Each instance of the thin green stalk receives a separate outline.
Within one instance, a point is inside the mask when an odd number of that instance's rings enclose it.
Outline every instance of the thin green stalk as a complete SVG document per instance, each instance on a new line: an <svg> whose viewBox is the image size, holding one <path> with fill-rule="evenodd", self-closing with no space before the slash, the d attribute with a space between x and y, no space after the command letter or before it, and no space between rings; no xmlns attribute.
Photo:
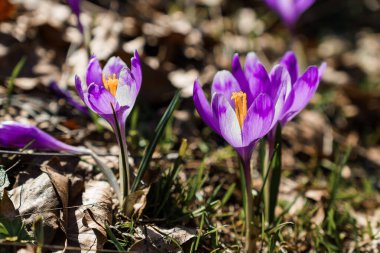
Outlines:
<svg viewBox="0 0 380 253"><path fill-rule="evenodd" d="M270 181L271 179L269 161L269 153L267 150L266 142L264 138L260 146L260 157L262 172L262 176L263 174L265 184L263 185L264 199L264 206L265 220L267 221L269 220L270 206L269 208L270 198Z"/></svg>
<svg viewBox="0 0 380 253"><path fill-rule="evenodd" d="M121 209L124 211L125 207L124 203L126 198L130 192L130 175L128 159L128 154L126 141L125 137L125 133L122 133L113 105L111 104L112 109L115 122L115 126L112 126L117 137L117 139L120 149L119 165L120 183L120 194L119 198L120 204ZM123 130L125 130L124 127Z"/></svg>
<svg viewBox="0 0 380 253"><path fill-rule="evenodd" d="M157 126L155 130L155 132L153 138L146 149L145 153L140 164L138 172L136 178L135 178L131 188L132 192L136 191L141 180L148 166L153 154L155 148L158 143L159 139L160 139L165 128L173 112L178 105L180 100L180 92L177 92L168 107Z"/></svg>
<svg viewBox="0 0 380 253"><path fill-rule="evenodd" d="M253 200L251 182L250 165L250 161L248 158L248 161L241 161L240 171L242 187L243 197L243 204L245 212L246 228L246 233L245 235L246 239L245 252L249 253L253 253L256 252L255 241L256 240L253 240L252 217Z"/></svg>
<svg viewBox="0 0 380 253"><path fill-rule="evenodd" d="M330 194L330 198L327 205L326 212L327 212L331 209L334 202L335 202L338 191L341 181L341 173L348 159L351 152L351 147L347 147L345 154L339 159L339 155L338 154L334 165L334 170L332 176L333 178L331 183Z"/></svg>
<svg viewBox="0 0 380 253"><path fill-rule="evenodd" d="M12 95L14 88L14 82L15 80L18 76L21 71L21 70L25 64L26 60L26 56L22 57L14 68L9 79L7 81L7 100L5 106L6 109L10 106L11 102Z"/></svg>
<svg viewBox="0 0 380 253"><path fill-rule="evenodd" d="M279 191L281 179L282 165L282 140L281 127L282 126L278 125L276 130L275 143L275 150L270 152L271 157L268 158L271 159L269 171L271 172L270 176L269 203L269 213L268 220L271 224L275 219L275 209L277 205Z"/></svg>

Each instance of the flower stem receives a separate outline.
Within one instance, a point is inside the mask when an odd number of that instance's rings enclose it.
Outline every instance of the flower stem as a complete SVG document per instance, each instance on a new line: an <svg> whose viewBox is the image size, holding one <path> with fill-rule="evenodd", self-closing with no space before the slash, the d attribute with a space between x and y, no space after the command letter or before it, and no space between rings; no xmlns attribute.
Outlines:
<svg viewBox="0 0 380 253"><path fill-rule="evenodd" d="M131 187L130 180L130 173L128 159L128 153L126 140L125 135L125 127L121 127L117 118L113 105L111 103L111 105L113 112L115 123L112 127L116 135L117 139L120 149L119 166L120 188L120 194L119 198L120 206L121 210L125 210L125 202L126 198L130 192Z"/></svg>
<svg viewBox="0 0 380 253"><path fill-rule="evenodd" d="M245 233L246 239L245 252L249 253L253 253L256 252L255 240L253 238L253 229L252 218L253 210L252 212L253 204L253 200L251 182L250 163L250 159L246 159L249 161L241 161L240 171L242 180L243 192L243 201L245 214L246 226L246 235Z"/></svg>

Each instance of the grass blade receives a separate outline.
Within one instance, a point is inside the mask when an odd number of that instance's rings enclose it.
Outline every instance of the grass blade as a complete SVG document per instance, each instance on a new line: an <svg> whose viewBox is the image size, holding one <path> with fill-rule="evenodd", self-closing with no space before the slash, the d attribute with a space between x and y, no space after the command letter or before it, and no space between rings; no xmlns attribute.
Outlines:
<svg viewBox="0 0 380 253"><path fill-rule="evenodd" d="M326 213L328 213L336 199L336 197L341 181L341 173L343 169L343 168L346 164L348 159L351 152L351 147L348 147L345 153L339 160L338 155L334 165L334 170L332 174L331 186L330 191L330 196L331 196L328 202L326 210Z"/></svg>
<svg viewBox="0 0 380 253"><path fill-rule="evenodd" d="M131 192L137 191L136 190L147 168L152 157L152 155L159 141L168 122L172 115L172 114L179 103L180 99L180 92L177 92L176 94L170 103L168 107L157 126L155 130L154 135L146 150L145 154L141 161L137 176L134 180L131 188Z"/></svg>
<svg viewBox="0 0 380 253"><path fill-rule="evenodd" d="M274 153L273 160L271 163L272 168L270 168L271 172L270 188L269 197L269 215L268 219L269 223L273 223L275 216L275 210L277 203L278 197L281 178L281 171L282 163L281 161L282 157L281 152L282 146L281 127L279 124L276 130L275 144L275 148L276 146Z"/></svg>
<svg viewBox="0 0 380 253"><path fill-rule="evenodd" d="M8 107L11 103L11 97L13 92L14 86L14 82L15 80L18 76L26 61L26 57L24 55L16 65L11 74L10 78L8 79L7 86L7 102L6 107Z"/></svg>
<svg viewBox="0 0 380 253"><path fill-rule="evenodd" d="M125 251L124 247L120 244L116 237L110 228L108 224L105 224L106 231L110 239L109 241L114 245L119 252L121 252Z"/></svg>

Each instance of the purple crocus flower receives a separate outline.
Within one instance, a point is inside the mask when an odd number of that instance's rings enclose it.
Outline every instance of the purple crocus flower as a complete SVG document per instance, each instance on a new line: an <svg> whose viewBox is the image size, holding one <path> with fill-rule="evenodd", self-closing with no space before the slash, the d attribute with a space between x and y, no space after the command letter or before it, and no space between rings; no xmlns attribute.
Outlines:
<svg viewBox="0 0 380 253"><path fill-rule="evenodd" d="M240 64L238 54L234 56L232 64L232 74L226 70L218 72L215 76L212 85L211 91L212 97L210 105L197 80L195 81L194 86L193 100L196 108L199 114L206 124L225 139L238 153L242 162L245 181L247 201L245 213L246 219L246 252L255 252L254 242L251 244L252 234L251 226L252 220L252 209L253 203L251 187L250 160L253 151L258 141L267 134L276 125L285 101L286 89L290 81L290 77L285 67L280 65L276 66L269 75L254 53L251 53L247 55L244 71Z"/></svg>
<svg viewBox="0 0 380 253"><path fill-rule="evenodd" d="M121 194L119 199L122 207L125 208L124 201L130 190L130 172L128 162L128 153L125 133L126 131L126 120L133 107L140 89L142 80L141 61L136 50L131 60L131 69L118 57L113 57L108 60L103 70L95 56L92 56L87 68L85 84L83 84L77 75L75 81L76 88L80 96L87 106L93 111L109 122L113 129L120 147L121 155L120 157L122 166L119 167L120 175Z"/></svg>
<svg viewBox="0 0 380 253"><path fill-rule="evenodd" d="M99 62L95 56L92 56L88 65L85 80L85 84L83 84L78 76L75 77L75 83L78 93L81 98L90 109L108 121L115 131L116 132L117 127L120 127L121 133L125 133L125 126L126 120L133 107L141 86L142 76L140 59L136 50L131 60L131 69L129 69L125 62L118 57L113 57L108 60L103 70L100 66ZM115 120L113 112L116 114L117 122Z"/></svg>
<svg viewBox="0 0 380 253"><path fill-rule="evenodd" d="M66 144L56 139L50 135L36 127L31 125L16 122L12 121L6 121L1 123L0 124L0 146L7 148L23 148L27 146L31 149L43 150L54 151L58 152L63 151L74 154L87 154L88 150L84 148L76 147Z"/></svg>
<svg viewBox="0 0 380 253"><path fill-rule="evenodd" d="M83 34L83 26L80 20L80 4L81 0L67 0L68 3L73 13L76 15L78 23L77 25L80 32Z"/></svg>
<svg viewBox="0 0 380 253"><path fill-rule="evenodd" d="M49 85L50 90L54 93L57 97L62 98L69 104L81 112L86 115L89 115L87 107L86 107L79 102L75 99L73 97L68 90L63 90L65 89L60 88L56 81L51 81Z"/></svg>
<svg viewBox="0 0 380 253"><path fill-rule="evenodd" d="M227 71L219 71L215 76L212 85L212 96L211 105L207 100L197 80L194 84L194 93L193 98L196 109L201 117L213 130L224 138L229 144L233 146L240 156L244 165L249 167L249 162L254 148L259 140L269 132L276 123L280 114L285 96L286 82L289 78L286 69L280 65L270 74L276 82L272 82L263 66L259 65L254 54L250 54L247 58L245 70L242 69L237 55L234 56L232 67L233 69L233 74ZM272 96L278 98L273 100Z"/></svg>
<svg viewBox="0 0 380 253"><path fill-rule="evenodd" d="M314 0L265 0L265 3L280 16L284 23L291 29L293 29L297 21L302 14L304 12L316 1Z"/></svg>

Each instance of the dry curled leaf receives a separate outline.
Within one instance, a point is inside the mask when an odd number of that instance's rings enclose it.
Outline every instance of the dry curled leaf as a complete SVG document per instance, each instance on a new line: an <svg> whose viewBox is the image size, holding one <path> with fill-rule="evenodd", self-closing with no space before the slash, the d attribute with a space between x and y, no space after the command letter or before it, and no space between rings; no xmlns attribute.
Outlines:
<svg viewBox="0 0 380 253"><path fill-rule="evenodd" d="M132 217L134 214L136 219L138 219L141 215L146 205L147 197L150 187L148 187L141 190L139 190L130 194L127 198L125 202L126 208L126 213L127 217Z"/></svg>
<svg viewBox="0 0 380 253"><path fill-rule="evenodd" d="M196 230L191 228L179 227L169 228L171 229L160 228L156 226L141 226L136 229L136 238L143 238L134 244L130 249L131 252L155 253L162 252L168 253L173 252L184 252L182 248L183 245L190 240L196 237Z"/></svg>
<svg viewBox="0 0 380 253"><path fill-rule="evenodd" d="M79 207L77 208L70 209L68 213L68 219L69 221L67 233L67 245L71 247L80 248L82 252L95 251L103 248L103 246L107 239L107 235L105 229L105 223L111 223L112 199L112 193L110 185L108 183L101 181L91 181L85 185L85 191L77 198L77 202L73 204Z"/></svg>
<svg viewBox="0 0 380 253"><path fill-rule="evenodd" d="M30 179L24 183L10 191L9 192L10 197L16 209L24 219L26 226L31 226L31 225L37 216L43 216L44 224L45 243L50 243L53 239L60 226L59 216L61 205L59 198L53 185L47 173L43 173L36 178Z"/></svg>
<svg viewBox="0 0 380 253"><path fill-rule="evenodd" d="M46 173L47 173L59 197L61 201L62 207L62 215L63 213L62 219L64 223L64 229L66 232L67 224L67 211L69 196L69 181L68 177L60 174L51 167L53 167L58 169L61 168L57 159L53 159L43 166L42 164L41 170Z"/></svg>
<svg viewBox="0 0 380 253"><path fill-rule="evenodd" d="M4 189L2 197L0 201L0 216L6 218L14 218L18 213L15 208L13 204L8 195L8 192L5 190Z"/></svg>

